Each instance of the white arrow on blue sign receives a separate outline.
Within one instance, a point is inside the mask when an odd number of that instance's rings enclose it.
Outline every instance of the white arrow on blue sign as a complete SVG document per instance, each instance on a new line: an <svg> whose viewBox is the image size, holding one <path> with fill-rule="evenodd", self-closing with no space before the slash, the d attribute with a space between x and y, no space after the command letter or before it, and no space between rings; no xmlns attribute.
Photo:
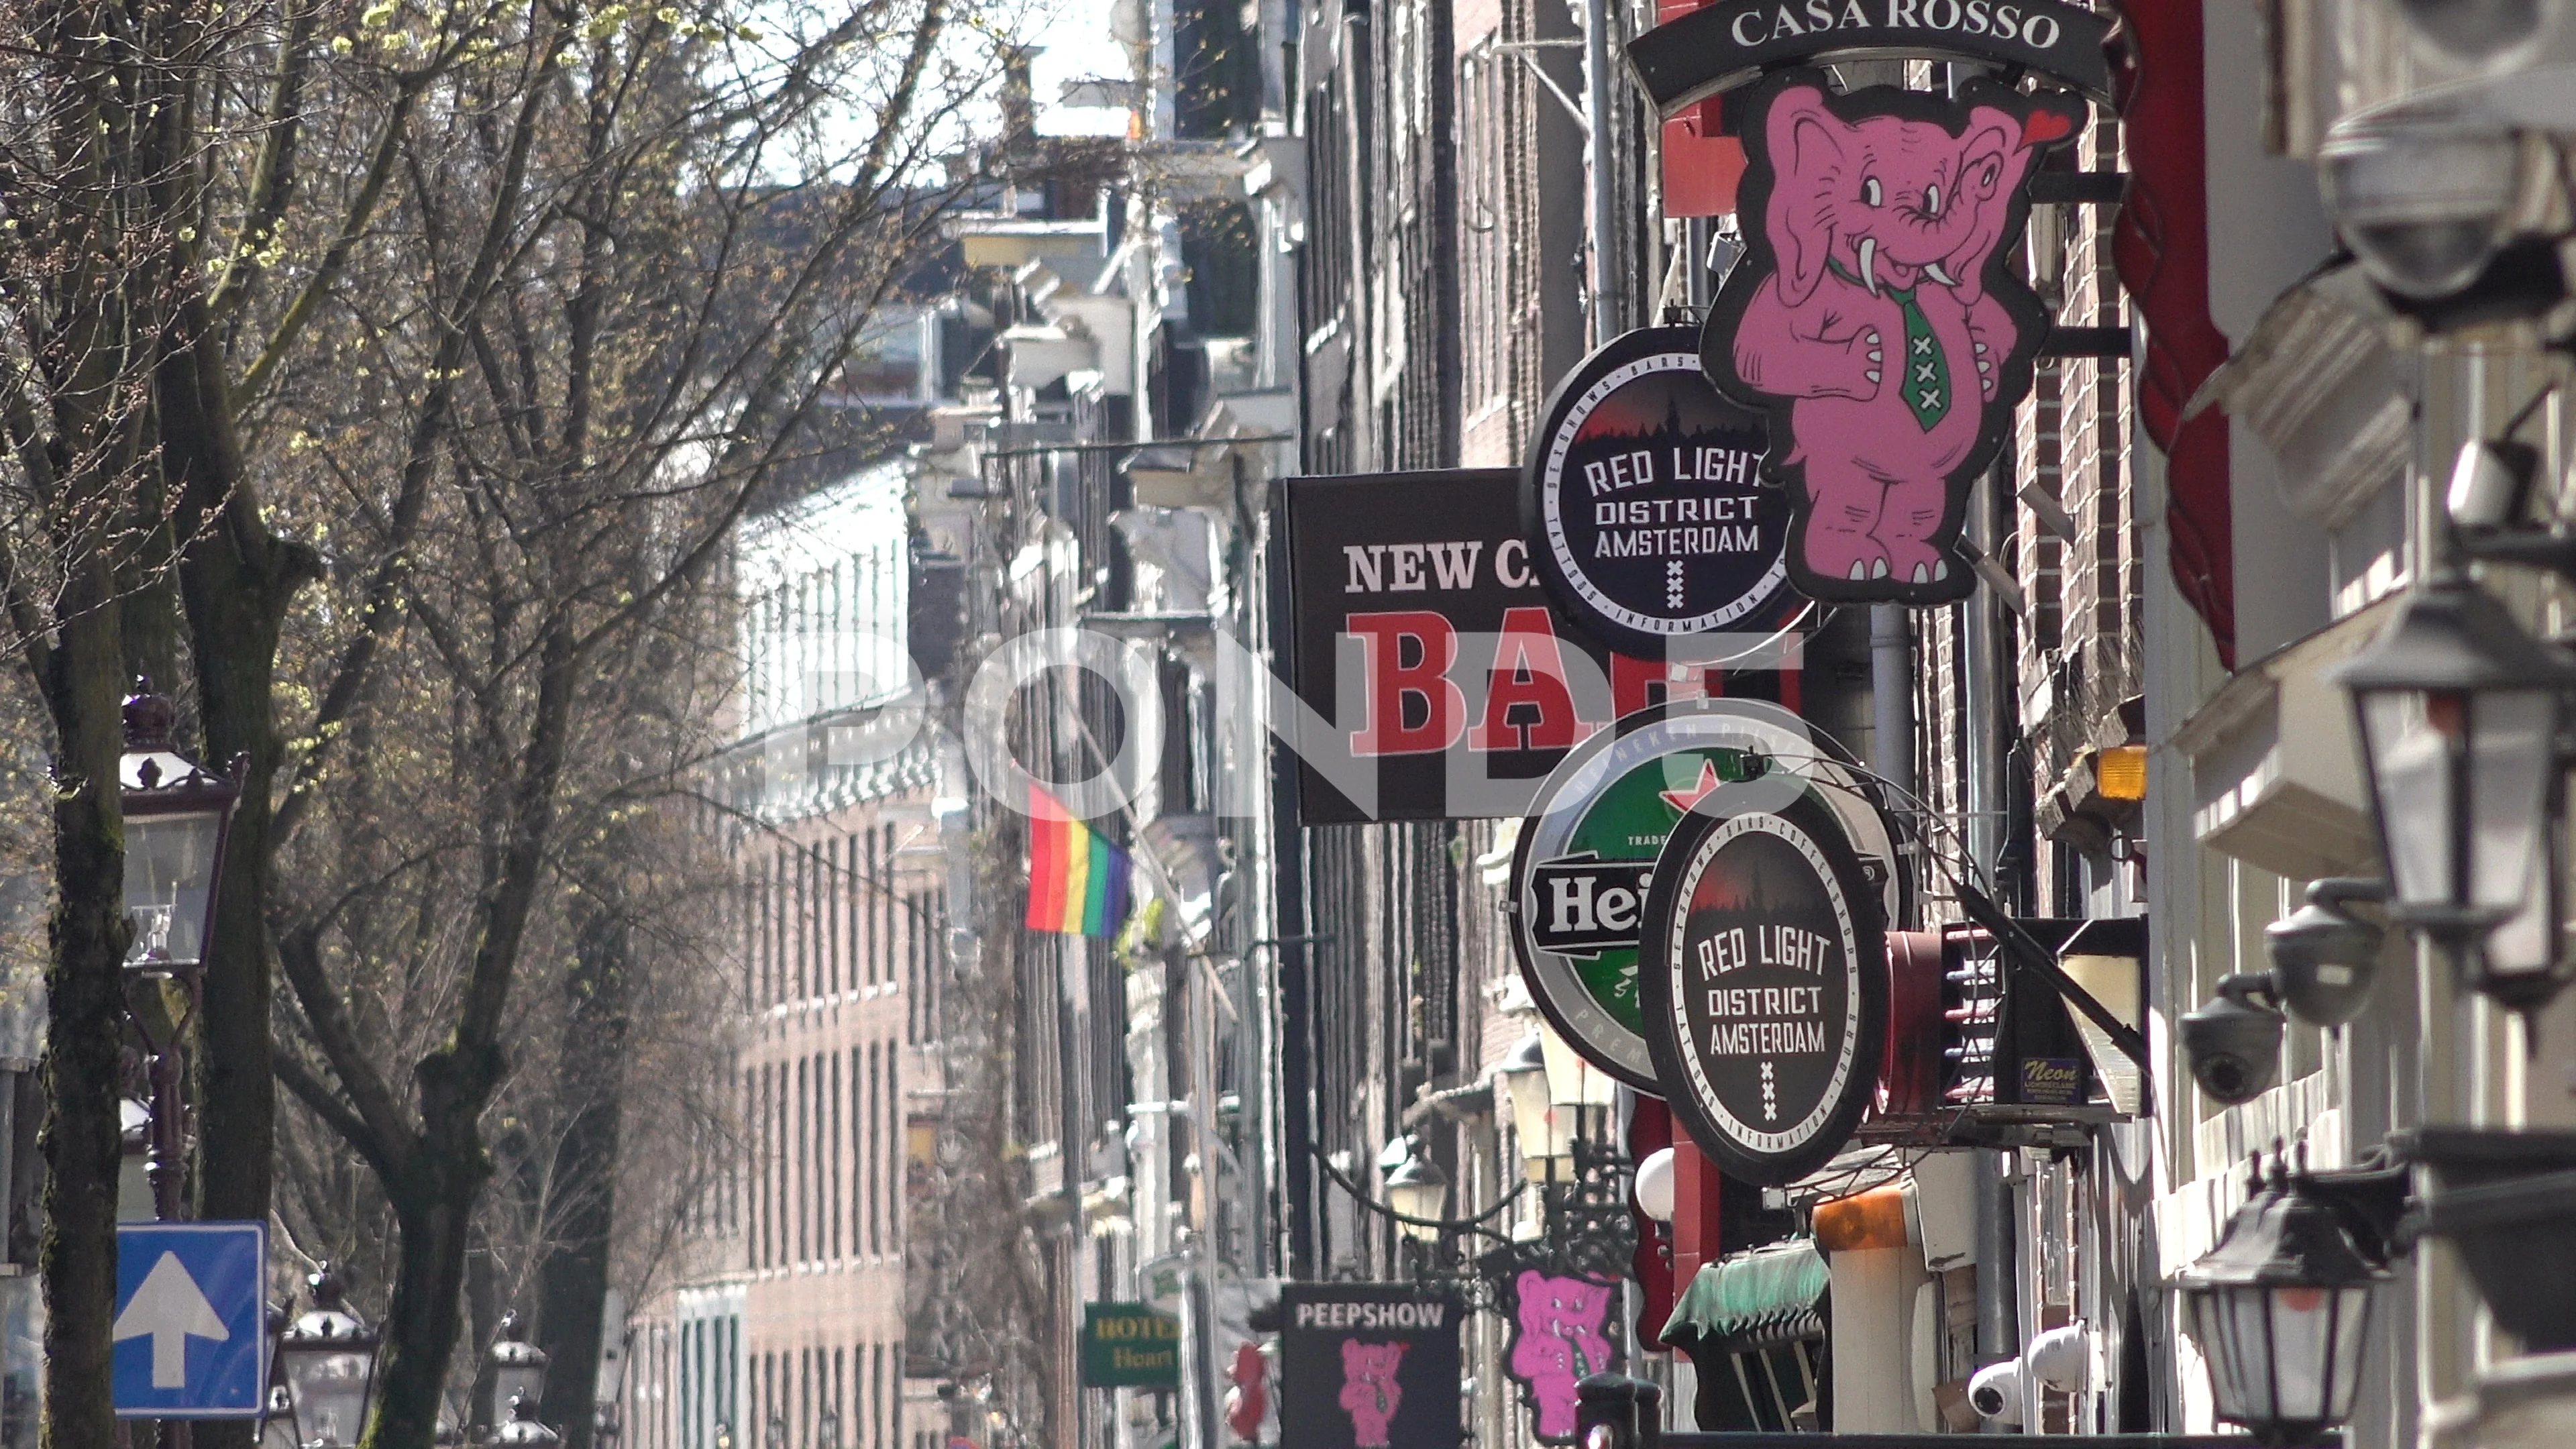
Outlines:
<svg viewBox="0 0 2576 1449"><path fill-rule="evenodd" d="M118 1416L149 1418L254 1418L265 1410L268 1351L265 1317L266 1224L247 1221L134 1223L120 1224L114 1355L114 1402Z"/></svg>

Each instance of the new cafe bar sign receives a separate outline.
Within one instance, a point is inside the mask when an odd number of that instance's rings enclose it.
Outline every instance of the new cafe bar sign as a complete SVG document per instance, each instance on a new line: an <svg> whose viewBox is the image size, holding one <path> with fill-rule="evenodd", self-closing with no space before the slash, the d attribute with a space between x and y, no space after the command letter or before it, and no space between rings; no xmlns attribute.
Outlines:
<svg viewBox="0 0 2576 1449"><path fill-rule="evenodd" d="M1572 749L1675 689L1666 648L1622 654L1594 633L1592 613L1571 620L1555 606L1523 521L1523 473L1500 468L1282 479L1278 486L1288 599L1293 741L1299 761L1299 819L1308 826L1372 820L1515 817L1528 812L1541 783ZM1728 578L1780 595L1776 563L1783 538L1776 501L1751 482L1747 415L1719 401L1703 379L1667 367L1659 376L1679 381L1720 414L1733 429L1693 458L1726 475L1708 485L1727 513L1751 512L1752 520L1689 527L1751 531L1757 550L1685 561L1685 606L1735 589ZM1798 641L1765 622L1691 637L1672 653L1688 658L1715 649L1737 670L1794 668ZM1661 608L1667 559L1652 559L1648 603ZM1627 491L1667 502L1688 494L1659 483ZM1635 598L1623 576L1616 597Z"/></svg>

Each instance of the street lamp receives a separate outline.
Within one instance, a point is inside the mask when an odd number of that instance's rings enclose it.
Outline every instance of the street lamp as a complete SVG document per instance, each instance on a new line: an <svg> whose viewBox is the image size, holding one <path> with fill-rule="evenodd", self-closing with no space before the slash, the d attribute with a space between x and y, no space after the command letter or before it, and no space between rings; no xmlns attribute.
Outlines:
<svg viewBox="0 0 2576 1449"><path fill-rule="evenodd" d="M333 1266L325 1262L307 1280L312 1305L281 1337L276 1353L279 1376L285 1381L298 1444L306 1449L353 1449L368 1418L380 1336L343 1304L345 1286Z"/></svg>
<svg viewBox="0 0 2576 1449"><path fill-rule="evenodd" d="M135 692L123 702L125 749L120 762L121 801L125 822L124 905L134 930L125 965L148 974L169 976L202 966L229 821L240 792L238 783L176 753L171 740L177 714L169 699L150 692L149 680L137 678Z"/></svg>
<svg viewBox="0 0 2576 1449"><path fill-rule="evenodd" d="M2447 574L2408 594L2386 631L2332 675L2352 696L2379 838L2390 876L2389 917L2445 947L2466 983L2518 1008L2537 1007L2560 988L2551 821L2561 800L2557 749L2563 695L2576 686L2576 661L2527 634L2498 601L2462 577Z"/></svg>
<svg viewBox="0 0 2576 1449"><path fill-rule="evenodd" d="M1573 1110L1558 1113L1553 1102L1542 1031L1532 1030L1494 1071L1507 1090L1527 1177L1536 1181L1555 1180L1555 1163L1571 1158L1575 1134Z"/></svg>
<svg viewBox="0 0 2576 1449"><path fill-rule="evenodd" d="M490 1442L497 1446L547 1446L559 1444L560 1439L556 1432L537 1420L538 1401L524 1393L513 1395L508 1404L508 1421L500 1425Z"/></svg>
<svg viewBox="0 0 2576 1449"><path fill-rule="evenodd" d="M213 919L219 876L231 815L240 793L238 780L210 773L172 748L175 711L169 699L150 692L149 681L140 678L122 707L125 742L119 772L125 839L122 900L133 934L125 962L131 982L178 978L187 987L191 1011ZM184 1059L180 1048L185 1020L161 1021L161 1013L135 1011L129 997L129 1013L149 1050L147 1067L152 1099L147 1168L155 1217L170 1220L181 1215Z"/></svg>
<svg viewBox="0 0 2576 1449"><path fill-rule="evenodd" d="M2232 1218L2218 1246L2177 1275L2171 1285L2183 1296L2186 1328L2209 1363L2217 1418L2243 1426L2273 1446L2309 1443L2350 1416L2360 1374L2371 1290L2388 1272L2360 1250L2342 1219L2307 1175L2276 1158L2268 1184L2257 1167L2249 1199Z"/></svg>
<svg viewBox="0 0 2576 1449"><path fill-rule="evenodd" d="M496 1426L508 1422L507 1412L516 1401L525 1400L531 1407L542 1402L549 1357L535 1345L519 1337L523 1323L516 1311L506 1311L500 1320L497 1338L487 1353L491 1374L490 1419Z"/></svg>
<svg viewBox="0 0 2576 1449"><path fill-rule="evenodd" d="M1431 1243L1440 1240L1450 1184L1446 1174L1434 1163L1416 1152L1385 1175L1383 1184L1388 1205L1395 1211L1397 1233L1413 1241Z"/></svg>

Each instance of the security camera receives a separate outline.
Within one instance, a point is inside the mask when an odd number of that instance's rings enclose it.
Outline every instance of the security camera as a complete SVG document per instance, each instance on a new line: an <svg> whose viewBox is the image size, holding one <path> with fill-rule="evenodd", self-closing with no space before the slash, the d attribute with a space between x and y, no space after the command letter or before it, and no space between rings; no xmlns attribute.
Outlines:
<svg viewBox="0 0 2576 1449"><path fill-rule="evenodd" d="M2236 973L2220 979L2217 998L2180 1019L2180 1035L2189 1068L2202 1090L2216 1101L2230 1106L2251 1100L2272 1085L2277 1075L2279 1051L2287 1020L2272 1003L2274 988L2267 975Z"/></svg>
<svg viewBox="0 0 2576 1449"><path fill-rule="evenodd" d="M2023 1356L2024 1365L2046 1389L2061 1393L2079 1392L2085 1385L2089 1355L2088 1330L2084 1323L2076 1322L2040 1333L2030 1342Z"/></svg>
<svg viewBox="0 0 2576 1449"><path fill-rule="evenodd" d="M2413 29L2454 58L2480 65L2498 60L2508 52L2531 43L2541 33L2547 13L2542 0L2484 0L2480 3L2461 3L2457 0L2397 0L2397 7Z"/></svg>
<svg viewBox="0 0 2576 1449"><path fill-rule="evenodd" d="M2265 928L2266 950L2272 964L2273 993L2289 1014L2309 1024L2331 1028L2352 1020L2365 1007L2378 971L2383 929L2349 912L2349 902L2385 900L2388 889L2383 881L2326 877L2309 885L2306 906Z"/></svg>
<svg viewBox="0 0 2576 1449"><path fill-rule="evenodd" d="M2337 123L2318 150L2319 176L2326 205L2347 245L2373 280L2401 296L2429 301L2460 292L2477 279L2511 234L2523 176L2519 144L2510 131L2458 116L2412 113L2393 106L2359 111Z"/></svg>
<svg viewBox="0 0 2576 1449"><path fill-rule="evenodd" d="M1967 1392L1968 1402L1982 1417L2008 1425L2017 1425L2021 1418L2023 1364L2019 1359L2011 1359L1987 1366L1971 1377Z"/></svg>

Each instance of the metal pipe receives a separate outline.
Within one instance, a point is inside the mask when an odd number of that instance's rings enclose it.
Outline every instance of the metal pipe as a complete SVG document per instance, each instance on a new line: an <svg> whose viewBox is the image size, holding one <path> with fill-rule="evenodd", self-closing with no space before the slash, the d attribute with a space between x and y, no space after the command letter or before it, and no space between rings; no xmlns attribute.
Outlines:
<svg viewBox="0 0 2576 1449"><path fill-rule="evenodd" d="M1906 811L1914 794L1911 644L1910 621L1905 607L1897 604L1871 605L1870 649L1873 698L1873 769L1900 798L1889 803L1899 813Z"/></svg>
<svg viewBox="0 0 2576 1449"><path fill-rule="evenodd" d="M1612 64L1610 34L1613 0L1591 0L1585 8L1584 64L1586 149L1585 154L1589 208L1588 288L1590 295L1587 309L1593 347L1601 346L1618 334L1620 324L1612 246L1616 223L1611 165L1607 154L1613 132L1610 116L1610 89L1616 74Z"/></svg>

